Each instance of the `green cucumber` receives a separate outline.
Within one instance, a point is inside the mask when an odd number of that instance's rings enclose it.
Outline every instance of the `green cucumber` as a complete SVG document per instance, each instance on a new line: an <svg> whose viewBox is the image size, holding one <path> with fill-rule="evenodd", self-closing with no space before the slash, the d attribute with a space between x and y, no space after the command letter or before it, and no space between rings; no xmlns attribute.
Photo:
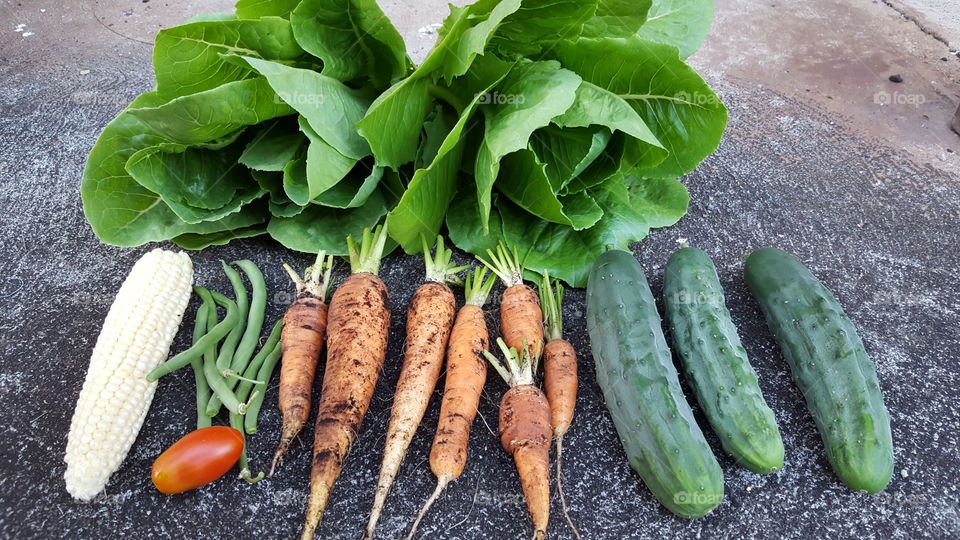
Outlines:
<svg viewBox="0 0 960 540"><path fill-rule="evenodd" d="M834 296L799 260L779 249L765 248L752 252L744 265L746 282L760 305L771 331L791 368L794 380L802 392L825 445L826 457L839 478L848 486L856 490L872 493L881 492L891 479L893 470L893 454L889 414L884 404L874 364L870 361L852 323Z"/></svg>
<svg viewBox="0 0 960 540"><path fill-rule="evenodd" d="M721 442L723 449L741 465L757 473L771 473L781 469L784 461L784 447L773 411L766 404L757 381L757 376L749 361L725 303L724 295L715 267L707 254L697 248L683 247L671 256L665 268L663 297L674 350L678 353L685 373L700 406Z"/></svg>
<svg viewBox="0 0 960 540"><path fill-rule="evenodd" d="M670 351L663 335L660 318L643 270L631 253L616 250L604 253L596 261L590 274L587 289L587 321L598 382L631 466L662 504L677 515L692 518L704 516L723 501L722 471L696 422L681 389Z"/></svg>

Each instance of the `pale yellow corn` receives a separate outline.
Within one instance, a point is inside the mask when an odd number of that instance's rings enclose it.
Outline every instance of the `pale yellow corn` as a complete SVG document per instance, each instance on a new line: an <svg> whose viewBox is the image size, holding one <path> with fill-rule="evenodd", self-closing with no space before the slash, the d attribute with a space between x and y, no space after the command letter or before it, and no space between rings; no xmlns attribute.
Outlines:
<svg viewBox="0 0 960 540"><path fill-rule="evenodd" d="M145 376L167 357L190 298L193 280L193 268L190 258L184 253L154 249L139 259L122 285L107 315L92 354L89 367L72 420L64 459L67 465L65 476L67 491L76 498L89 501L104 489L112 473L118 469L135 440L151 403L157 383L148 383Z"/></svg>

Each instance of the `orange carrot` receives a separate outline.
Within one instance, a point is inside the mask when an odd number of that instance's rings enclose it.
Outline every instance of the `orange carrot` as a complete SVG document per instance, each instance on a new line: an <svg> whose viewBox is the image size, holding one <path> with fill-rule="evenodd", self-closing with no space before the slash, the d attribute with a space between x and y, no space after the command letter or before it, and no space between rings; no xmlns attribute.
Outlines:
<svg viewBox="0 0 960 540"><path fill-rule="evenodd" d="M388 338L390 316L387 287L377 275L386 237L386 227L378 227L375 232L364 230L359 252L352 238L348 238L348 250L352 273L335 292L330 302L327 343L328 353L316 423L309 500L302 540L311 540L328 503L330 494L370 403L385 356Z"/></svg>
<svg viewBox="0 0 960 540"><path fill-rule="evenodd" d="M302 279L289 265L283 265L296 286L297 296L285 313L281 341L282 358L280 375L278 407L282 415L282 423L280 439L270 471L270 477L282 460L291 443L306 423L309 417L316 368L326 336L327 308L325 301L333 264L333 255L324 261L325 252L320 251L314 265L306 270Z"/></svg>
<svg viewBox="0 0 960 540"><path fill-rule="evenodd" d="M500 306L501 324L501 334L509 347L521 352L528 347L531 358L539 360L543 350L544 337L543 328L543 317L537 293L530 287L523 283L523 269L520 263L518 254L515 248L511 253L502 243L497 246L497 251L487 250L489 260L479 259L499 277L506 287Z"/></svg>
<svg viewBox="0 0 960 540"><path fill-rule="evenodd" d="M563 288L559 282L555 282L555 292L548 273L545 271L540 288L541 302L545 316L545 333L548 339L544 353L544 385L551 412L551 424L557 444L557 488L565 517L575 537L579 539L580 535L569 514L562 486L562 458L563 438L572 421L575 407L578 385L576 353L572 345L563 338L562 312Z"/></svg>
<svg viewBox="0 0 960 540"><path fill-rule="evenodd" d="M455 275L466 267L451 266L452 251L444 248L443 238L438 236L434 258L431 259L429 247L423 240L423 250L426 270L425 281L414 293L407 315L407 335L404 360L396 390L386 437L385 449L375 493L375 497L364 538L369 540L373 537L389 493L409 445L424 414L442 369L444 354L456 312L455 296L446 283L460 281Z"/></svg>
<svg viewBox="0 0 960 540"><path fill-rule="evenodd" d="M444 391L437 430L430 454L431 469L438 479L436 488L418 515L407 537L411 540L421 520L448 484L462 474L466 464L470 431L477 412L481 394L486 378L486 363L482 353L488 349L488 333L484 314L482 308L495 281L495 276L489 275L484 268L468 276L465 282L465 304L458 312L449 340Z"/></svg>
<svg viewBox="0 0 960 540"><path fill-rule="evenodd" d="M549 468L549 450L552 438L550 406L544 393L534 384L538 362L525 351L521 353L507 346L501 337L497 341L504 356L505 365L490 353L485 351L485 355L510 388L504 395L500 404L499 427L502 447L513 457L519 474L528 509L532 519L535 539L545 538L549 519L550 501Z"/></svg>

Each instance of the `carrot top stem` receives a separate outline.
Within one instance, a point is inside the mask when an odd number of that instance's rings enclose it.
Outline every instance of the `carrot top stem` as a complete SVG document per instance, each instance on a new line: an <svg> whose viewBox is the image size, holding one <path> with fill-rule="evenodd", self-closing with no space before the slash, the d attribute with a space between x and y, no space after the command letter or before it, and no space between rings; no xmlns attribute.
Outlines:
<svg viewBox="0 0 960 540"><path fill-rule="evenodd" d="M387 228L385 224L377 226L372 232L368 227L363 230L359 251L352 235L347 237L348 255L352 274L363 273L378 274L381 260L387 236Z"/></svg>
<svg viewBox="0 0 960 540"><path fill-rule="evenodd" d="M317 255L315 263L304 271L304 277L302 278L287 264L282 265L290 276L297 290L297 296L307 294L311 295L325 301L329 287L331 283L331 276L335 258L331 255L325 259L325 251L321 250Z"/></svg>
<svg viewBox="0 0 960 540"><path fill-rule="evenodd" d="M456 266L451 264L452 250L444 248L443 236L438 235L434 254L431 258L430 249L425 237L421 237L426 271L425 278L425 282L434 282L444 284L451 284L460 285L464 282L457 274L469 267L468 265Z"/></svg>
<svg viewBox="0 0 960 540"><path fill-rule="evenodd" d="M547 340L562 339L563 335L562 308L562 304L564 289L562 285L559 281L550 279L548 272L545 269L539 290L541 306L544 316L544 329Z"/></svg>
<svg viewBox="0 0 960 540"><path fill-rule="evenodd" d="M516 349L508 347L502 338L498 338L497 343L504 357L503 363L487 350L482 353L510 387L534 384L534 374L536 370L535 361L531 358L528 347L524 346L524 353L518 353Z"/></svg>
<svg viewBox="0 0 960 540"><path fill-rule="evenodd" d="M482 267L470 270L468 273L464 284L465 292L465 301L466 305L472 305L482 307L486 302L490 292L496 280L496 275L488 273L487 268Z"/></svg>
<svg viewBox="0 0 960 540"><path fill-rule="evenodd" d="M487 253L489 261L479 257L477 258L500 278L506 287L523 284L523 268L520 262L518 253L515 247L509 251L503 242L499 242L496 252L488 248Z"/></svg>

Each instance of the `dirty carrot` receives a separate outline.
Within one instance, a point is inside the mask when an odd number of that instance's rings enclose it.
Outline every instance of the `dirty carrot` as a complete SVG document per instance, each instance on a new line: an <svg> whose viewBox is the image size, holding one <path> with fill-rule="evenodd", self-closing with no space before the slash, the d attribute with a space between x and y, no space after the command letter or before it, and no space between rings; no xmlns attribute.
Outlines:
<svg viewBox="0 0 960 540"><path fill-rule="evenodd" d="M453 252L444 248L442 237L438 237L433 259L425 238L422 243L426 271L424 282L414 293L408 309L406 326L407 332L404 360L396 389L386 436L386 443L373 504L364 539L373 538L379 518L408 447L424 414L442 369L445 350L456 313L456 300L447 283L459 281L455 275L466 267L454 267L450 261Z"/></svg>
<svg viewBox="0 0 960 540"><path fill-rule="evenodd" d="M438 480L436 488L419 513L407 537L412 539L420 522L448 484L462 474L467 460L469 436L486 379L486 362L482 353L488 349L488 332L482 308L496 279L483 268L472 272L465 281L465 304L458 312L449 339L445 383L438 425L430 455L430 467Z"/></svg>
<svg viewBox="0 0 960 540"><path fill-rule="evenodd" d="M552 437L551 428L551 412L546 396L535 384L535 377L538 361L530 356L527 349L521 352L507 346L502 338L498 338L497 343L504 356L504 364L488 351L483 352L486 357L511 388L503 396L500 406L499 423L500 440L503 447L513 458L519 474L528 509L532 519L535 539L545 538L549 517L550 496L549 473L549 450Z"/></svg>
<svg viewBox="0 0 960 540"><path fill-rule="evenodd" d="M552 283L549 274L545 271L539 290L544 316L545 333L547 341L544 351L544 386L551 413L551 424L557 444L557 488L564 515L575 537L579 539L580 535L569 514L562 486L562 458L563 438L573 420L578 385L576 353L572 345L563 338L562 307L564 288L557 280Z"/></svg>
<svg viewBox="0 0 960 540"><path fill-rule="evenodd" d="M328 503L330 494L369 405L385 356L388 338L390 317L388 290L377 274L387 235L386 226L380 226L374 231L364 230L359 250L351 237L347 239L349 257L352 273L334 293L329 306L327 345L328 352L316 422L309 501L302 536L304 540L311 540Z"/></svg>
<svg viewBox="0 0 960 540"><path fill-rule="evenodd" d="M497 275L506 287L500 304L501 334L509 347L515 349L522 354L528 347L531 358L538 361L542 353L543 345L543 318L537 293L523 282L523 269L516 249L511 251L502 243L497 246L497 251L487 250L489 260L479 259Z"/></svg>
<svg viewBox="0 0 960 540"><path fill-rule="evenodd" d="M325 251L319 251L315 264L306 270L302 279L289 265L284 265L296 288L296 299L288 308L283 318L284 322L280 341L282 353L278 405L282 415L282 424L280 438L270 470L271 477L291 444L309 418L315 373L326 336L327 318L327 307L325 303L333 265L333 255L325 261Z"/></svg>

